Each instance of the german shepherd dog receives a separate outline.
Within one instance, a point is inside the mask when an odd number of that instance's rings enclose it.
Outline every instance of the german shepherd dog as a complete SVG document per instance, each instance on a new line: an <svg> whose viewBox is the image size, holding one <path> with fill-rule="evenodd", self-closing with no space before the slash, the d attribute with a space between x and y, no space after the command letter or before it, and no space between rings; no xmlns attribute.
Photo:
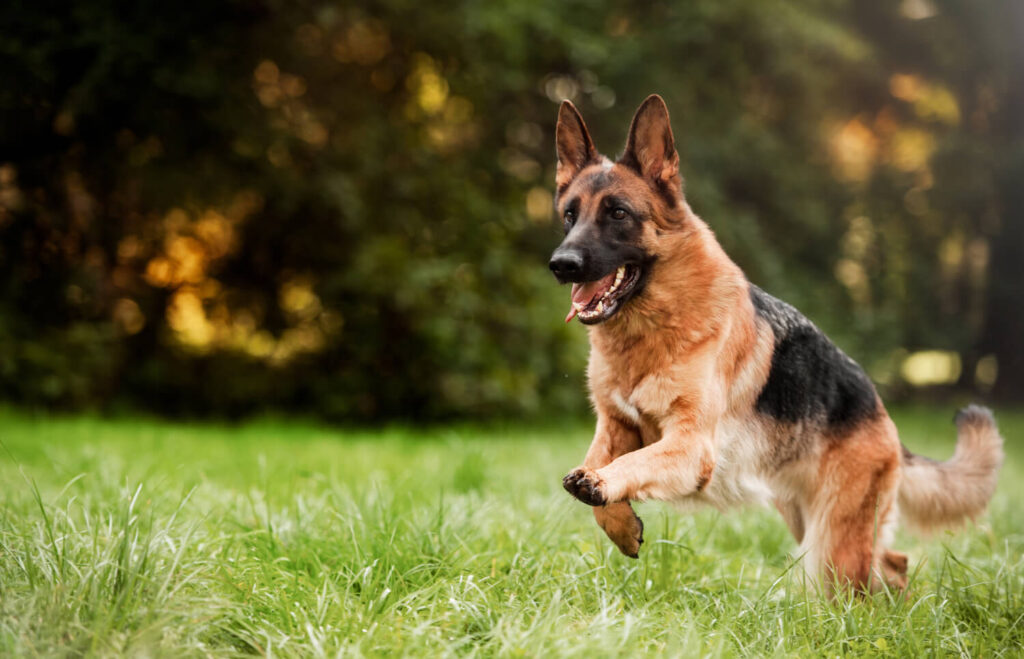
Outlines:
<svg viewBox="0 0 1024 659"><path fill-rule="evenodd" d="M839 585L866 591L906 586L907 556L888 547L899 514L923 529L955 525L982 512L993 493L1002 457L1002 441L990 410L972 405L957 413L958 441L954 456L944 463L917 456L902 447L895 427L867 375L800 312L752 284L724 252L707 225L692 212L684 196L668 111L662 98L653 94L640 106L632 120L624 153L614 162L597 152L579 111L567 100L561 105L556 128L557 169L555 207L564 222L565 237L550 259L550 268L560 283L572 282L569 323L575 316L590 329L589 388L597 419L595 435L582 464L563 479L565 490L592 507L597 523L625 555L637 558L644 527L629 502L648 500L708 504L722 509L745 502L772 501L796 538L807 572L823 580L830 593Z"/></svg>

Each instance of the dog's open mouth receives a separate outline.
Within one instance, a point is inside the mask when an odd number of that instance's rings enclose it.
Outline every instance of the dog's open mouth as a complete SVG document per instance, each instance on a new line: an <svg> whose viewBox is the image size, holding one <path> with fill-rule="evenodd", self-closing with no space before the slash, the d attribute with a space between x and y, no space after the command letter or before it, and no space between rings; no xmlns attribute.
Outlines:
<svg viewBox="0 0 1024 659"><path fill-rule="evenodd" d="M569 322L577 315L583 324L596 324L608 319L618 311L625 299L633 290L640 279L641 268L632 264L624 264L603 278L594 281L573 284L571 296L571 308L565 320Z"/></svg>

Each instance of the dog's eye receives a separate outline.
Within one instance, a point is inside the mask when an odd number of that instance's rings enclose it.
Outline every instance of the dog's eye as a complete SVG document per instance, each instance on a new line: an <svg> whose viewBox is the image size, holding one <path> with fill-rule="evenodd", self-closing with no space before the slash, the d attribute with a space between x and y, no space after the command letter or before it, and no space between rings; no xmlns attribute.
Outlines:
<svg viewBox="0 0 1024 659"><path fill-rule="evenodd" d="M627 211L621 208L617 208L611 211L611 217L616 220L621 220L625 219L628 215Z"/></svg>
<svg viewBox="0 0 1024 659"><path fill-rule="evenodd" d="M564 221L567 227L573 225L576 219L576 214L574 210L567 210L564 215Z"/></svg>

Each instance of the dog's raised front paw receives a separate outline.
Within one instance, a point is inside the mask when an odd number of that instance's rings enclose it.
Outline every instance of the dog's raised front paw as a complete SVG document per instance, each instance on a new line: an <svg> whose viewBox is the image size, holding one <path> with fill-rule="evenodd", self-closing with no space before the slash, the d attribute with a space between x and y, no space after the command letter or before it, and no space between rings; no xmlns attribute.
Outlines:
<svg viewBox="0 0 1024 659"><path fill-rule="evenodd" d="M563 478L563 487L571 494L582 502L592 506L602 506L608 501L603 491L603 483L596 473L584 467L580 467L575 469Z"/></svg>

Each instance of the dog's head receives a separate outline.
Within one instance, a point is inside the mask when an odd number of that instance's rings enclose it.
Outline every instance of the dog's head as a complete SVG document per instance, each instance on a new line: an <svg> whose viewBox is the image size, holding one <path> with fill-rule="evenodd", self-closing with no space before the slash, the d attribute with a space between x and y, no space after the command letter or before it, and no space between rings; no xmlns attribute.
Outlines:
<svg viewBox="0 0 1024 659"><path fill-rule="evenodd" d="M684 205L676 151L667 108L661 96L651 95L638 109L631 123L625 151L615 163L597 152L581 116L571 101L564 101L560 109L556 131L557 165L555 206L564 223L565 238L552 255L549 266L560 283L572 282L572 306L566 321L577 315L587 325L604 322L625 308L631 300L641 295L652 268L659 256L658 237L677 221Z"/></svg>

